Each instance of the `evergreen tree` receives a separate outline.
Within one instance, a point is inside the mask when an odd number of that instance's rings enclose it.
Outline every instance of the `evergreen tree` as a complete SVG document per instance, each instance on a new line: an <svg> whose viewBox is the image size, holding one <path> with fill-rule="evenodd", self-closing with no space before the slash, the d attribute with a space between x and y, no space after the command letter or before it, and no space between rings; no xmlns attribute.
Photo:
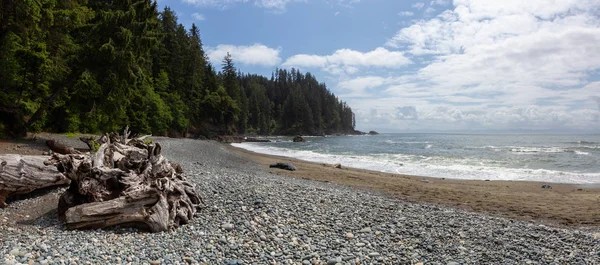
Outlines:
<svg viewBox="0 0 600 265"><path fill-rule="evenodd" d="M167 6L160 14L156 8L156 2L149 0L101 1L71 0L47 0L17 1L7 0L0 8L0 128L0 137L6 131L23 133L27 127L31 130L97 132L113 131L128 123L135 131L159 134L181 135L188 133L193 135L240 134L251 132L261 134L305 134L354 132L355 118L349 106L337 98L310 74L304 74L296 69L276 69L269 78L241 73L235 66L230 53L224 58L221 71L218 75L203 51L199 28L194 23L188 31L179 23L176 14Z"/></svg>

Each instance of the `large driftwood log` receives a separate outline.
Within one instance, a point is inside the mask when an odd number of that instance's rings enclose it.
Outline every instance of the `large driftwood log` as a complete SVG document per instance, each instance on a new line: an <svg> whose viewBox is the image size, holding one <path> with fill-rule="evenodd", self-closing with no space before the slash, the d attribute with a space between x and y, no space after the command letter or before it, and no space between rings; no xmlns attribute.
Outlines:
<svg viewBox="0 0 600 265"><path fill-rule="evenodd" d="M45 156L30 156L9 154L0 156L0 207L6 207L5 201L9 196L29 193L37 189L59 185L64 185L69 183L69 179L55 168L51 166L45 166L43 161L48 158Z"/></svg>
<svg viewBox="0 0 600 265"><path fill-rule="evenodd" d="M161 155L161 145L157 143L146 143L140 138L127 140L128 130L120 137L114 134L102 138L103 142L96 152L89 155L75 154L63 155L55 154L45 163L54 165L72 181L70 187L60 198L58 208L59 218L64 221L68 229L98 228L121 224L126 224L146 228L153 232L164 231L189 222L204 205L201 197L197 194L193 185L186 181L179 165L170 162Z"/></svg>

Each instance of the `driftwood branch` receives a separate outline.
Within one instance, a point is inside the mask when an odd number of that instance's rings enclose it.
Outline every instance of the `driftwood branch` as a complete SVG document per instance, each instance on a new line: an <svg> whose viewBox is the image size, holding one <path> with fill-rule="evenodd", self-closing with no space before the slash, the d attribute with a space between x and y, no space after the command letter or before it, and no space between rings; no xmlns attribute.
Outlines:
<svg viewBox="0 0 600 265"><path fill-rule="evenodd" d="M54 152L61 154L79 154L81 153L73 148L73 147L65 145L55 140L47 140L46 143L47 146Z"/></svg>
<svg viewBox="0 0 600 265"><path fill-rule="evenodd" d="M130 224L148 229L154 232L167 230L189 222L204 205L202 199L196 192L194 186L185 179L182 168L177 164L170 162L160 154L162 150L160 143L146 144L141 138L129 139L113 134L108 136L95 153L89 155L73 154L65 155L55 154L46 162L57 167L71 182L69 189L60 197L58 209L59 218L64 221L68 229L97 228L121 224ZM127 127L122 136L129 136Z"/></svg>
<svg viewBox="0 0 600 265"><path fill-rule="evenodd" d="M54 167L44 165L44 160L48 157L42 156L0 155L0 207L4 208L6 205L5 201L9 196L29 193L37 189L53 186L67 184L70 182L68 178L60 172Z"/></svg>

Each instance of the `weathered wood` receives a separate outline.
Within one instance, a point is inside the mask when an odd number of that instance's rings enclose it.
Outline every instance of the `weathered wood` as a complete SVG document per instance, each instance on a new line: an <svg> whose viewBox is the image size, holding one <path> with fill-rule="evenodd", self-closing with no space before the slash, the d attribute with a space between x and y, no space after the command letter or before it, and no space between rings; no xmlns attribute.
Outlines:
<svg viewBox="0 0 600 265"><path fill-rule="evenodd" d="M65 145L55 140L47 140L46 143L47 146L54 152L62 154L79 154L81 153L73 148L73 147Z"/></svg>
<svg viewBox="0 0 600 265"><path fill-rule="evenodd" d="M70 180L63 174L54 167L44 165L44 160L48 158L45 156L29 156L8 154L10 155L0 155L0 207L6 207L5 199L13 195L26 194L38 189L52 186L69 184Z"/></svg>
<svg viewBox="0 0 600 265"><path fill-rule="evenodd" d="M141 138L129 139L113 134L108 136L96 152L89 155L72 154L68 155L55 154L46 162L54 165L72 181L70 188L60 197L58 210L59 218L64 221L68 229L98 228L121 224L133 225L146 228L154 232L169 230L189 222L204 205L202 199L196 192L194 186L185 179L180 165L170 162L161 155L162 148L159 143L146 145ZM129 135L127 127L123 136Z"/></svg>

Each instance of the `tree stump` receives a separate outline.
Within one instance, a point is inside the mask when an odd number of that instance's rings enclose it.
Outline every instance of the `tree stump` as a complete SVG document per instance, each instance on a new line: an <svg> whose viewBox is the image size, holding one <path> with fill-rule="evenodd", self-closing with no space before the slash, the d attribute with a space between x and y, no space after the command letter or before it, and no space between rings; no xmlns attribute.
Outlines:
<svg viewBox="0 0 600 265"><path fill-rule="evenodd" d="M189 222L204 205L201 197L197 194L193 185L186 180L179 165L171 163L161 155L161 145L157 143L147 143L142 140L146 137L127 139L127 128L122 138L114 134L102 137L101 144L97 152L89 154L55 154L45 163L54 165L71 180L70 188L60 197L58 208L59 218L65 222L68 229L99 228L122 224L132 225L147 229L153 232L165 231Z"/></svg>
<svg viewBox="0 0 600 265"><path fill-rule="evenodd" d="M35 190L52 186L68 184L70 181L67 177L53 167L44 165L44 161L48 158L45 156L37 156L9 154L0 156L0 207L6 207L5 201L9 196L29 193Z"/></svg>

